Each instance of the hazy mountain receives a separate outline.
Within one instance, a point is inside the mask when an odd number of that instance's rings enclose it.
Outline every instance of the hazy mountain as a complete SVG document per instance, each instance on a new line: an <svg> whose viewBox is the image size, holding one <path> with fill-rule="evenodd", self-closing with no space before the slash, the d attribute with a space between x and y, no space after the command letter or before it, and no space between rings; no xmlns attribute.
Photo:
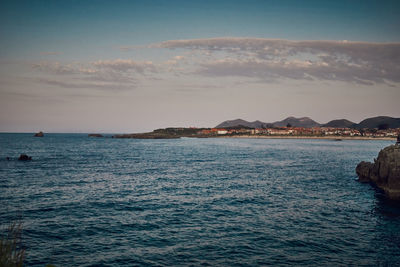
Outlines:
<svg viewBox="0 0 400 267"><path fill-rule="evenodd" d="M269 127L273 126L269 123L262 122L258 120L257 120L253 122L249 122L241 119L238 119L234 120L228 120L221 123L214 128L226 128L238 126L243 126L251 128L256 128Z"/></svg>
<svg viewBox="0 0 400 267"><path fill-rule="evenodd" d="M344 119L336 119L338 120L333 120L327 123L322 125L324 127L344 128L350 128L356 126L357 124L348 120Z"/></svg>
<svg viewBox="0 0 400 267"><path fill-rule="evenodd" d="M293 117L289 117L281 121L277 121L273 123L274 126L281 127L287 126L289 124L293 127L304 127L309 128L314 127L318 127L321 125L308 117L297 118Z"/></svg>
<svg viewBox="0 0 400 267"><path fill-rule="evenodd" d="M379 116L377 117L369 118L362 121L357 125L356 124L355 128L371 128L369 129L376 128L380 129L395 128L399 128L400 126L400 118L394 118L386 116Z"/></svg>

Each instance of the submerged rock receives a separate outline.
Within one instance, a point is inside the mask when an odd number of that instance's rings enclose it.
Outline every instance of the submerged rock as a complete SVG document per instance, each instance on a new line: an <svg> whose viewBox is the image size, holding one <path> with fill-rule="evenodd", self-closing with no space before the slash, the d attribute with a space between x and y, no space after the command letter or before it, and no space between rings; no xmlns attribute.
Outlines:
<svg viewBox="0 0 400 267"><path fill-rule="evenodd" d="M25 154L21 154L19 158L18 159L18 160L23 161L27 161L32 160L32 157L29 156Z"/></svg>
<svg viewBox="0 0 400 267"><path fill-rule="evenodd" d="M44 135L45 134L41 131L37 133L33 136L36 137L43 137Z"/></svg>
<svg viewBox="0 0 400 267"><path fill-rule="evenodd" d="M400 144L395 144L397 145L392 145L385 148L380 151L377 159L374 160L374 163L362 161L357 165L356 170L360 182L369 182L375 184L379 188L383 190L388 198L395 200L400 200Z"/></svg>

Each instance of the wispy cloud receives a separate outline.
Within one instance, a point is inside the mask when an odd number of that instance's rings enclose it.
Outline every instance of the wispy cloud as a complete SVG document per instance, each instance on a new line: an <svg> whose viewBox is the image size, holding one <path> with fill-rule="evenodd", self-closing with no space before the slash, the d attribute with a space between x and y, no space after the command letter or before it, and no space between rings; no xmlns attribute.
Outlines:
<svg viewBox="0 0 400 267"><path fill-rule="evenodd" d="M228 37L222 38L179 40L172 40L150 45L150 47L173 49L185 49L203 51L207 54L213 54L215 59L200 63L200 67L197 71L198 74L213 76L243 76L269 80L275 78L302 79L335 80L368 84L391 82L400 82L400 66L396 63L400 62L400 43L381 43L338 41L294 41L275 39L251 38L239 38Z"/></svg>
<svg viewBox="0 0 400 267"><path fill-rule="evenodd" d="M150 61L145 61L143 62L139 61L135 61L128 59L118 59L114 60L100 60L92 63L94 67L111 69L113 70L126 72L132 70L139 73L144 73L145 71L149 71L154 72L156 69L154 64Z"/></svg>
<svg viewBox="0 0 400 267"><path fill-rule="evenodd" d="M144 77L148 73L153 73L157 71L156 66L150 61L135 61L128 59L117 59L113 60L100 60L88 63L83 63L77 62L68 64L64 64L57 62L42 62L31 65L33 69L38 71L43 74L52 75L50 79L42 76L34 80L39 83L65 88L69 88L114 89L120 89L135 88L137 85L140 77Z"/></svg>
<svg viewBox="0 0 400 267"><path fill-rule="evenodd" d="M146 72L156 72L158 67L150 61L136 61L129 59L116 59L114 60L100 60L89 63L83 63L77 62L68 64L64 64L57 62L52 62L48 61L32 64L33 69L52 74L62 75L81 74L86 74L90 75L98 73L101 71L129 72L143 74Z"/></svg>
<svg viewBox="0 0 400 267"><path fill-rule="evenodd" d="M39 71L46 72L51 74L64 75L76 74L78 71L75 65L71 64L62 64L58 62L42 62L38 63L32 64L32 68Z"/></svg>
<svg viewBox="0 0 400 267"><path fill-rule="evenodd" d="M53 79L41 78L37 78L33 80L39 83L52 86L55 86L68 89L90 89L113 90L123 90L136 87L134 83L126 84L123 83L105 82L94 81L90 82L83 82L78 80L76 81L72 80L64 81Z"/></svg>
<svg viewBox="0 0 400 267"><path fill-rule="evenodd" d="M160 49L186 49L166 60L157 62L126 59L99 60L85 63L79 62L64 64L56 62L42 62L32 65L33 69L52 75L69 77L73 79L54 79L53 85L61 87L76 87L101 88L109 86L116 88L134 88L140 81L172 77L179 77L191 75L213 77L245 77L255 82L277 82L283 79L300 80L317 80L340 81L366 85L381 84L395 84L400 82L400 49L400 43L381 43L338 41L294 41L274 39L252 38L237 38L227 37L221 38L178 40L172 40L149 45L148 47ZM51 85L52 81L41 80L40 81Z"/></svg>
<svg viewBox="0 0 400 267"><path fill-rule="evenodd" d="M176 56L164 62L165 65L175 65L179 64L182 60L184 60L185 57L183 56Z"/></svg>

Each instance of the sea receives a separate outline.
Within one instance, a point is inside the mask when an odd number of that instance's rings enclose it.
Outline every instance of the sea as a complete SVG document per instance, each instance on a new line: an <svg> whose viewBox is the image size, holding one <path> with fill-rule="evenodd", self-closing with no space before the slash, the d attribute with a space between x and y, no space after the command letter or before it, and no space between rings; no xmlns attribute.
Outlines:
<svg viewBox="0 0 400 267"><path fill-rule="evenodd" d="M400 205L386 199L382 192L370 185L357 182L355 168L360 161L373 161L381 149L394 143L393 141L286 139L185 138L168 140L147 140L103 138L91 138L84 134L46 134L41 139L29 134L1 133L0 138L0 225L4 227L14 221L22 222L22 245L26 252L25 266L44 266L48 264L59 266L400 266ZM32 161L17 161L22 152L32 157Z"/></svg>

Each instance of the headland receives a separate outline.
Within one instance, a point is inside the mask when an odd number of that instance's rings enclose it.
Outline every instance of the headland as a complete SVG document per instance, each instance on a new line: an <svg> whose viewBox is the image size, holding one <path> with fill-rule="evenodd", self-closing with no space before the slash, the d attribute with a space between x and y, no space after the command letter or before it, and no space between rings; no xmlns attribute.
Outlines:
<svg viewBox="0 0 400 267"><path fill-rule="evenodd" d="M152 139L175 139L183 137L194 138L237 138L282 139L324 139L340 141L343 140L395 140L400 133L400 128L384 130L368 129L359 130L347 128L340 128L318 127L309 128L297 127L284 127L262 128L235 127L227 128L198 128L192 127L190 128L172 128L158 129L151 132L143 133L122 134L114 135L114 138Z"/></svg>

